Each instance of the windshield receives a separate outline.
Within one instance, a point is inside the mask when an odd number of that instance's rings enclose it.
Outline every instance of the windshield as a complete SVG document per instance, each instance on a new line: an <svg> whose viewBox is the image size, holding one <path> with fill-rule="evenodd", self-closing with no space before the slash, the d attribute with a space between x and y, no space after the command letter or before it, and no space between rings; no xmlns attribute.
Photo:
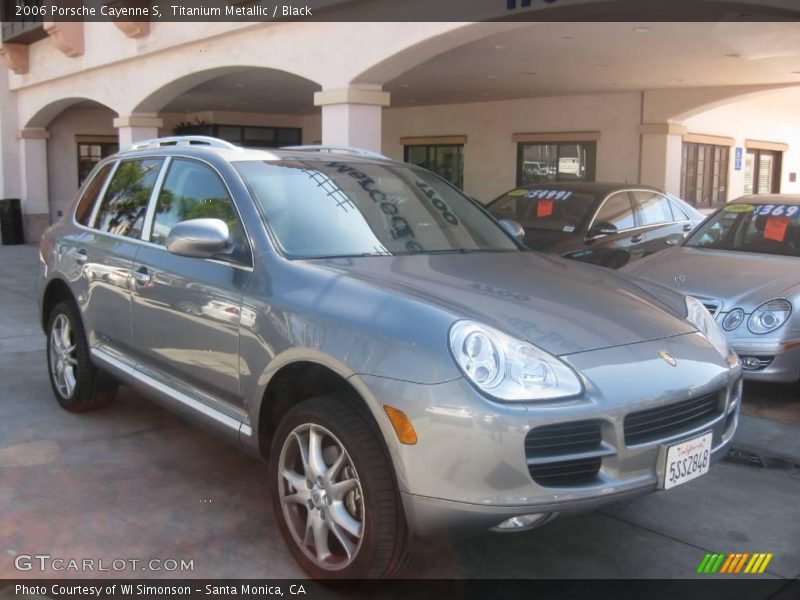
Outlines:
<svg viewBox="0 0 800 600"><path fill-rule="evenodd" d="M760 253L790 256L800 256L800 206L780 203L759 204L733 203L728 205L711 217L685 242L686 246L711 249Z"/></svg>
<svg viewBox="0 0 800 600"><path fill-rule="evenodd" d="M489 207L490 212L498 219L509 219L517 221L526 229L534 229L574 233L586 219L598 199L594 195L566 190L555 190L544 187L533 189L517 189L511 191L492 202Z"/></svg>
<svg viewBox="0 0 800 600"><path fill-rule="evenodd" d="M247 161L235 165L251 189L275 238L285 253L291 258L311 258L453 252L499 251L519 251L518 247L497 223L458 191L427 171L409 166L335 161L291 161L273 162Z"/></svg>

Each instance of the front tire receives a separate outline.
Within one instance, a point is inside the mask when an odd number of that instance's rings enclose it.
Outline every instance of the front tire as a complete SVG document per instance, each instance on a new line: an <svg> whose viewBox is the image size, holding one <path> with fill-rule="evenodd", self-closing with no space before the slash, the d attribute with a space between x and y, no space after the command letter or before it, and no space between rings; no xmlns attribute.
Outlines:
<svg viewBox="0 0 800 600"><path fill-rule="evenodd" d="M273 508L282 536L298 563L315 579L380 578L396 574L405 565L407 532L393 470L369 417L353 405L353 400L347 396L334 394L307 400L289 410L279 425L273 443L270 465L271 492Z"/></svg>
<svg viewBox="0 0 800 600"><path fill-rule="evenodd" d="M48 370L51 386L58 402L64 409L75 412L97 409L107 406L115 395L117 384L107 375L98 370L91 362L88 344L78 310L72 302L65 301L56 305L49 316L47 331L47 354Z"/></svg>

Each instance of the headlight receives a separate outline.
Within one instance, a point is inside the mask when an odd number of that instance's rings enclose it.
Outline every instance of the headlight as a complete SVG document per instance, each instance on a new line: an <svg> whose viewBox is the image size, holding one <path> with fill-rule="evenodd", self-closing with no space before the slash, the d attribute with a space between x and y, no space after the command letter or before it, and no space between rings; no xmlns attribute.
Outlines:
<svg viewBox="0 0 800 600"><path fill-rule="evenodd" d="M555 399L579 395L582 391L582 386L576 374L566 365L555 357L526 342L518 340L495 329L476 322L463 320L455 323L451 328L449 336L450 349L459 366L469 380L481 390L497 399L514 401Z"/></svg>
<svg viewBox="0 0 800 600"><path fill-rule="evenodd" d="M774 331L785 323L788 319L791 313L792 307L788 301L781 299L776 299L763 304L752 313L748 322L748 329L755 334L765 334Z"/></svg>
<svg viewBox="0 0 800 600"><path fill-rule="evenodd" d="M728 331L732 331L739 327L739 326L744 320L745 316L745 312L740 308L736 308L728 313L722 322L722 326L724 330Z"/></svg>
<svg viewBox="0 0 800 600"><path fill-rule="evenodd" d="M727 342L722 332L712 316L699 300L691 296L686 296L687 315L686 319L691 324L715 347L722 357L727 359L729 352Z"/></svg>

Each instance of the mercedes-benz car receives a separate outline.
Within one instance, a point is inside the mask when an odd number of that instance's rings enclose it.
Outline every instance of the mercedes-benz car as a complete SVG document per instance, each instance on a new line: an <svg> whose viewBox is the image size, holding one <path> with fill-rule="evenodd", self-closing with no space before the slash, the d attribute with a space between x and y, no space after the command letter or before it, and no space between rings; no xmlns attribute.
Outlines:
<svg viewBox="0 0 800 600"><path fill-rule="evenodd" d="M681 199L649 186L605 183L569 182L544 182L538 184L515 188L498 197L487 205L489 212L498 219L508 219L520 223L523 227L525 244L535 250L615 269L680 243L705 218L703 214Z"/></svg>
<svg viewBox="0 0 800 600"><path fill-rule="evenodd" d="M722 207L679 247L669 250L625 268L627 272L657 281L700 299L720 324L730 346L740 355L746 379L786 383L796 382L800 377L800 237L800 196L766 194L740 198Z"/></svg>
<svg viewBox="0 0 800 600"><path fill-rule="evenodd" d="M265 473L279 530L298 562L314 577L377 577L395 574L405 565L411 538L449 533L524 531L561 516L692 481L723 455L736 430L741 397L741 366L701 302L656 284L526 249L512 234L519 226L496 221L478 204L429 171L361 151L316 147L249 151L209 137L177 137L146 141L100 162L65 216L46 231L40 246L39 296L42 324L48 338L47 365L55 398L67 411L82 411L107 405L122 381L269 463ZM92 277L90 273L117 272L114 278Z"/></svg>

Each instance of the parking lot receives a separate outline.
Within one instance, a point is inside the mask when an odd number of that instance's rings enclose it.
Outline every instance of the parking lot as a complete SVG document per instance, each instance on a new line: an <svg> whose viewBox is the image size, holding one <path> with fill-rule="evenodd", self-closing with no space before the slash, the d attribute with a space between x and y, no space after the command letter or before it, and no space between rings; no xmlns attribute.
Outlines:
<svg viewBox="0 0 800 600"><path fill-rule="evenodd" d="M209 434L191 427L124 386L110 409L76 415L60 410L50 390L45 367L45 339L39 326L35 294L36 249L32 246L0 246L0 572L0 578L56 576L76 577L109 576L240 578L291 578L304 576L280 538L267 503L266 467ZM653 494L573 519L557 521L533 532L490 536L464 541L435 540L420 546L417 559L406 576L424 578L690 578L707 552L762 552L775 554L763 577L800 579L800 386L746 386L743 416L732 459L717 463L705 477L669 492ZM21 554L46 554L67 559L151 559L191 561L191 568L181 572L124 570L102 573L17 571L13 558Z"/></svg>

